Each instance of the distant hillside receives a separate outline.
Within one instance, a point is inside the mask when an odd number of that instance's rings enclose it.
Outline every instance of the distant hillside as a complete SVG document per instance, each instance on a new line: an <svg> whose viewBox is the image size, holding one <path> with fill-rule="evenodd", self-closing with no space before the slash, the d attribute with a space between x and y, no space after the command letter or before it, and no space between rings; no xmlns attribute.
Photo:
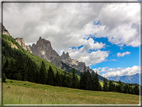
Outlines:
<svg viewBox="0 0 142 107"><path fill-rule="evenodd" d="M15 60L17 56L18 53L21 53L23 56L25 60L25 61L29 59L31 59L31 61L32 61L37 65L37 69L39 69L40 66L42 61L44 61L46 68L47 69L49 69L49 66L51 66L55 72L57 69L60 73L65 72L65 71L57 67L51 63L47 61L46 60L39 57L31 53L30 53L26 50L21 47L15 40L15 38L14 40L11 36L3 35L2 36L2 53L3 63L2 61L3 65L4 65L4 64L7 59L11 59L11 58Z"/></svg>
<svg viewBox="0 0 142 107"><path fill-rule="evenodd" d="M137 73L137 74L132 75L128 76L130 75L126 76L120 76L110 77L107 79L111 80L118 81L120 80L125 83L135 83L139 84L139 80L140 74Z"/></svg>

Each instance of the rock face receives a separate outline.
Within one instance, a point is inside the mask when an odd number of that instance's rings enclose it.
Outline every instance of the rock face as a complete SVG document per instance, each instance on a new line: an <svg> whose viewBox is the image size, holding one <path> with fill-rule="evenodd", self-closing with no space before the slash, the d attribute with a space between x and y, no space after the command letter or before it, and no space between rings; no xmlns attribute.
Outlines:
<svg viewBox="0 0 142 107"><path fill-rule="evenodd" d="M34 54L50 62L60 68L65 70L67 70L63 68L62 62L71 67L76 69L77 70L82 72L84 68L85 65L87 71L88 70L90 71L91 70L89 66L86 66L84 62L80 62L76 59L71 59L71 56L70 58L68 51L65 55L64 51L63 53L60 57L59 55L52 47L50 41L43 39L40 37L36 44L32 44L32 46L30 46L30 48L33 54Z"/></svg>
<svg viewBox="0 0 142 107"><path fill-rule="evenodd" d="M10 36L10 34L7 29L3 26L4 25L0 23L0 28L2 33L8 35L6 36ZM1 28L2 25L2 30Z"/></svg>
<svg viewBox="0 0 142 107"><path fill-rule="evenodd" d="M14 40L18 43L19 43L20 46L24 49L30 52L31 54L32 52L30 49L30 47L25 45L25 42L23 38L17 38Z"/></svg>
<svg viewBox="0 0 142 107"><path fill-rule="evenodd" d="M68 51L65 55L64 51L63 54L61 56L62 61L68 65L75 68L76 69L80 71L81 71L85 68L83 67L86 66L84 62L80 62L76 59L71 59L71 56L70 58Z"/></svg>
<svg viewBox="0 0 142 107"><path fill-rule="evenodd" d="M54 50L53 49L51 45L50 41L43 39L40 37L36 44L34 44L31 46L30 47L31 50L33 54L34 54L46 60L59 67L60 69L62 65L61 62L62 61L61 58L58 53Z"/></svg>

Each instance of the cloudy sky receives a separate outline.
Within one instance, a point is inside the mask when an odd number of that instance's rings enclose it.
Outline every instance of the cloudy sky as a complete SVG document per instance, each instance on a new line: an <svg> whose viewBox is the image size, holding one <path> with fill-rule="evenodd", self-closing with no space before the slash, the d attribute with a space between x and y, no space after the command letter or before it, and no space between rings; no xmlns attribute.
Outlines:
<svg viewBox="0 0 142 107"><path fill-rule="evenodd" d="M68 52L72 59L77 59L80 61L84 62L93 69L98 71L99 74L106 77L116 76L131 75L135 74L140 72L139 56L140 38L140 4L138 3L78 3L3 3L3 23L10 33L12 37L16 38L17 37L23 37L27 45L32 45L32 43L36 43L40 36L41 37L51 41L52 47L61 55L63 51Z"/></svg>

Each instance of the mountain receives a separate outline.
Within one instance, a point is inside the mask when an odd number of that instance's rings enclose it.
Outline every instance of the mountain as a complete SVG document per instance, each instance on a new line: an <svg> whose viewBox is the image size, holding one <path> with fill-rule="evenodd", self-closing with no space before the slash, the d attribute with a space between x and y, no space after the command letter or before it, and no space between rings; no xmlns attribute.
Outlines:
<svg viewBox="0 0 142 107"><path fill-rule="evenodd" d="M84 62L80 62L76 59L71 59L71 56L70 58L68 51L65 55L64 51L63 54L61 56L62 61L68 65L75 68L76 69L80 71L83 71L85 65L86 68L86 66Z"/></svg>
<svg viewBox="0 0 142 107"><path fill-rule="evenodd" d="M50 41L44 39L40 37L36 44L32 44L32 46L30 46L30 48L33 54L34 54L46 60L59 67L60 69L61 67L62 66L60 62L62 61L60 57L56 51L54 50L53 49L51 45Z"/></svg>
<svg viewBox="0 0 142 107"><path fill-rule="evenodd" d="M58 71L60 74L64 74L66 72L67 76L69 73L61 69L49 62L48 61L37 56L32 53L31 53L23 48L17 41L16 43L16 39L12 38L13 37L5 34L5 32L2 36L2 66L4 66L7 60L10 64L11 59L12 60L16 63L17 66L16 60L19 60L20 62L20 59L17 59L17 58L19 54L23 57L24 61L23 60L24 66L23 66L26 70L27 66L26 67L28 60L31 64L32 62L34 66L34 69L39 70L39 69L41 66L42 60L45 64L45 66L48 71L50 65L55 73ZM7 32L9 35L8 29Z"/></svg>
<svg viewBox="0 0 142 107"><path fill-rule="evenodd" d="M15 38L15 41L14 42L16 41L24 50L23 51L25 50L31 53L31 55L33 54L51 63L59 68L68 72L71 72L73 67L74 69L75 67L76 73L76 74L80 76L80 73L83 72L84 66L86 67L86 70L93 71L89 66L85 66L87 65L83 62L80 62L76 59L71 59L71 56L70 58L68 51L65 55L64 51L63 54L61 56L54 50L53 49L51 45L51 42L49 40L45 40L44 38L39 37L39 39L36 44L32 44L32 46L27 46L26 47L25 42L23 38ZM3 34L7 34L5 35L10 36L9 39L13 38L12 37L6 28L3 25ZM17 43L13 43L12 43L11 47L17 49L20 47L15 44ZM101 80L105 79L102 76L98 75L98 78Z"/></svg>
<svg viewBox="0 0 142 107"><path fill-rule="evenodd" d="M60 56L53 48L52 49L51 42L49 40L45 40L44 38L39 37L39 40L35 43L37 44L32 44L32 46L29 46L31 51L32 51L33 54L42 58L48 61L58 67L69 72L71 72L73 67L74 68L76 69L76 74L79 75L80 75L80 72L81 68L83 69L85 65L85 63L82 63L81 61L81 63L76 60L72 60L67 52L67 54L64 54ZM72 64L76 64L77 61L77 65L79 62L79 66L75 66Z"/></svg>
<svg viewBox="0 0 142 107"><path fill-rule="evenodd" d="M8 36L10 36L10 34L7 29L3 26L4 25L0 23L0 28L2 33ZM2 25L2 30L1 28Z"/></svg>
<svg viewBox="0 0 142 107"><path fill-rule="evenodd" d="M119 81L119 80L125 83L135 83L139 84L139 80L140 74L138 72L137 74L124 76L119 76L111 77L107 78L110 80Z"/></svg>
<svg viewBox="0 0 142 107"><path fill-rule="evenodd" d="M30 47L25 45L25 42L23 38L17 38L15 39L17 43L19 43L20 46L24 49L30 52L31 54L32 52L30 49Z"/></svg>
<svg viewBox="0 0 142 107"><path fill-rule="evenodd" d="M31 51L29 46L25 45L25 42L23 38L15 38L16 42L18 42L21 47L26 50L30 52L31 53L33 52ZM0 22L0 25L2 25L2 31L4 35L11 36L12 37L9 32ZM14 45L12 46L16 48L16 45Z"/></svg>
<svg viewBox="0 0 142 107"><path fill-rule="evenodd" d="M69 67L74 68L79 71L82 72L84 68L84 65L87 69L92 70L87 66L86 66L84 62L80 62L76 59L71 59L71 56L70 58L68 51L65 55L64 51L63 54L61 56L54 50L53 49L51 45L51 42L49 40L45 40L44 38L39 37L39 39L36 44L32 44L32 46L29 46L31 51L32 51L32 53L46 60L59 67L59 68L63 68L63 63L67 65L65 66L71 66ZM65 67L64 70L67 70Z"/></svg>

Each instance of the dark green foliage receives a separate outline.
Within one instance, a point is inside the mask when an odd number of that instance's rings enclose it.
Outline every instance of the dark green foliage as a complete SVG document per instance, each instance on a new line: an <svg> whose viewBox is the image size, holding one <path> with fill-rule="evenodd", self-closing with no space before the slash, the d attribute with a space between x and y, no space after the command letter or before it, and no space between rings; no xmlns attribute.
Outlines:
<svg viewBox="0 0 142 107"><path fill-rule="evenodd" d="M62 83L61 76L58 71L57 71L55 79L56 82L55 83L56 86L62 86Z"/></svg>
<svg viewBox="0 0 142 107"><path fill-rule="evenodd" d="M83 80L83 78L84 80L83 75L81 71L80 78L80 89L84 89L84 84Z"/></svg>
<svg viewBox="0 0 142 107"><path fill-rule="evenodd" d="M39 73L39 83L44 84L46 84L46 70L44 62L42 61Z"/></svg>
<svg viewBox="0 0 142 107"><path fill-rule="evenodd" d="M100 88L99 85L101 84L99 82L97 71L94 77L93 77L93 80L95 84L93 84L94 85L94 90L99 91L99 88ZM94 74L93 75L94 75Z"/></svg>
<svg viewBox="0 0 142 107"><path fill-rule="evenodd" d="M47 84L52 85L54 85L54 73L50 65L48 72L47 80Z"/></svg>
<svg viewBox="0 0 142 107"><path fill-rule="evenodd" d="M125 84L124 87L123 93L128 93L129 92L129 88L128 84Z"/></svg>
<svg viewBox="0 0 142 107"><path fill-rule="evenodd" d="M109 81L109 86L108 91L113 91L113 82L111 81Z"/></svg>
<svg viewBox="0 0 142 107"><path fill-rule="evenodd" d="M118 84L119 82L118 92L123 92L123 84L119 79L119 81Z"/></svg>
<svg viewBox="0 0 142 107"><path fill-rule="evenodd" d="M139 95L139 86L137 85L135 85L133 91L134 89L134 94Z"/></svg>
<svg viewBox="0 0 142 107"><path fill-rule="evenodd" d="M103 91L108 91L107 81L104 77L103 89Z"/></svg>
<svg viewBox="0 0 142 107"><path fill-rule="evenodd" d="M72 70L72 88L78 88L79 86L79 81L77 76L76 75L74 67Z"/></svg>
<svg viewBox="0 0 142 107"><path fill-rule="evenodd" d="M6 82L6 78L5 73L3 73L2 78L2 82Z"/></svg>

